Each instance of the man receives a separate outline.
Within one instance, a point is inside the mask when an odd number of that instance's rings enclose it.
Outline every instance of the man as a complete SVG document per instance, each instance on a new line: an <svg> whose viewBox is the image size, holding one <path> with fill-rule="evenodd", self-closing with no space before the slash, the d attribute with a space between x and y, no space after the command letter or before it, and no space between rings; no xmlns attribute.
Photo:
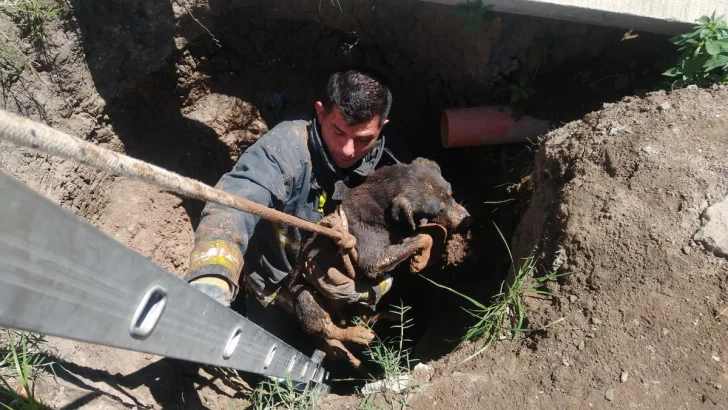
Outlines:
<svg viewBox="0 0 728 410"><path fill-rule="evenodd" d="M216 187L228 192L312 222L317 222L333 210L339 200L337 185L342 183L349 187L357 186L375 169L405 160L398 154L396 158L392 151L393 144L382 135L392 103L392 94L388 87L372 75L360 71L348 70L335 73L330 77L322 101L315 102L315 114L312 120L285 121L277 125L244 152L233 169L222 177ZM271 304L286 308L287 303L280 290L300 249L301 241L311 234L292 227L263 220L256 216L209 203L205 206L196 234L186 281L227 306L237 296L239 288L244 287L251 291L244 301L247 317L283 340L293 334L289 328L299 326L280 315Z"/></svg>

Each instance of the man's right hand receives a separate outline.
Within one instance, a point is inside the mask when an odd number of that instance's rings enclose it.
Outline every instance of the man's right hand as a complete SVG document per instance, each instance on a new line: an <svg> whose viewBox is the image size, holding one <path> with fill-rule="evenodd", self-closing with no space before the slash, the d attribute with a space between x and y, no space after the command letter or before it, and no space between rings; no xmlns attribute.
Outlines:
<svg viewBox="0 0 728 410"><path fill-rule="evenodd" d="M226 306L229 306L232 300L233 294L231 287L227 280L221 277L207 276L195 279L190 282L190 285L196 288L205 294L209 296L218 302Z"/></svg>

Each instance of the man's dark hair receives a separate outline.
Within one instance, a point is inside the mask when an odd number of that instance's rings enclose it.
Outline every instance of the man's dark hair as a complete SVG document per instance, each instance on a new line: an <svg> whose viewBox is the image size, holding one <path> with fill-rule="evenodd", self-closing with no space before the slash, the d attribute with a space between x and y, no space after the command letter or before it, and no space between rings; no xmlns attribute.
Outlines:
<svg viewBox="0 0 728 410"><path fill-rule="evenodd" d="M338 107L348 125L354 125L369 121L377 115L380 115L380 127L387 118L392 102L392 95L388 86L377 76L373 73L350 69L334 73L329 79L322 101L327 113L331 112L334 105Z"/></svg>

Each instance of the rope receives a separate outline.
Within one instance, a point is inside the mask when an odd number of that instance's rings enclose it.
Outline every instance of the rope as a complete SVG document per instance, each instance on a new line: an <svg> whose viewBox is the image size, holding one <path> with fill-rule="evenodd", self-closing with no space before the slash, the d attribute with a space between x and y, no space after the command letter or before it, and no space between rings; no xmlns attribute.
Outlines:
<svg viewBox="0 0 728 410"><path fill-rule="evenodd" d="M338 231L304 220L209 186L200 182L142 161L115 152L56 130L48 126L0 109L0 138L28 148L57 156L109 173L145 182L190 198L211 202L256 215L264 219L285 224L308 231L324 235L335 240L343 239L344 235Z"/></svg>

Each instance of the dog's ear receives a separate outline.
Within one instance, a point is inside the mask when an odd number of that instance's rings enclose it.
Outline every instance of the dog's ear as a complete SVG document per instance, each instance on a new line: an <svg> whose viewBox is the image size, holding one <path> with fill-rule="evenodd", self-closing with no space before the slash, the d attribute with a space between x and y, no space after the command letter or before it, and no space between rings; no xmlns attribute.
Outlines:
<svg viewBox="0 0 728 410"><path fill-rule="evenodd" d="M413 232L417 229L414 219L414 212L412 203L403 193L394 198L391 205L391 216L394 221L403 225L405 224L409 224Z"/></svg>

